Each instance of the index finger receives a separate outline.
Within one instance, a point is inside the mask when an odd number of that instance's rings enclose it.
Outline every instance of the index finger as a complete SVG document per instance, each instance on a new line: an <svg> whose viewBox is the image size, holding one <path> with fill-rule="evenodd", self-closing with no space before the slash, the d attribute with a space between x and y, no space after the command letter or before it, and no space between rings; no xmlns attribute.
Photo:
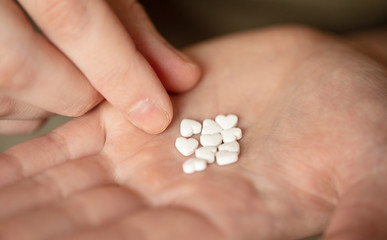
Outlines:
<svg viewBox="0 0 387 240"><path fill-rule="evenodd" d="M172 108L170 100L166 91L151 67L145 59L137 50L132 40L119 20L103 0L50 0L42 1L20 0L20 2L50 40L66 55L74 62L98 91L114 106L122 112L133 124L149 133L158 133L163 131L169 123L172 117Z"/></svg>

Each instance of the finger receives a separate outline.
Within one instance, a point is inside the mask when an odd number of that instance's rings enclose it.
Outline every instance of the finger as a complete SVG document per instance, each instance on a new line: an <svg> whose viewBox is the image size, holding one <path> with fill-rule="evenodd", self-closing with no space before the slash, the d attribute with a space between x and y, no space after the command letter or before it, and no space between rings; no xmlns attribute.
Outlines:
<svg viewBox="0 0 387 240"><path fill-rule="evenodd" d="M166 42L156 30L143 8L136 0L109 0L108 2L117 14L129 33L135 44L138 49L151 65L167 90L173 92L180 92L185 91L193 87L198 82L200 75L200 69L194 62L185 55Z"/></svg>
<svg viewBox="0 0 387 240"><path fill-rule="evenodd" d="M47 111L69 116L78 116L83 114L100 102L102 98L85 78L81 72L57 49L49 43L41 36L35 33L21 10L14 1L0 1L0 51L1 55L0 64L0 93L9 97L38 107Z"/></svg>
<svg viewBox="0 0 387 240"><path fill-rule="evenodd" d="M72 159L75 159L90 155L97 152L103 147L105 138L103 126L100 123L98 111L93 111L83 117L74 119L66 123L55 130L45 135L25 142L17 145L9 149L0 155L0 187L30 176L50 167Z"/></svg>
<svg viewBox="0 0 387 240"><path fill-rule="evenodd" d="M386 173L379 173L372 179L368 179L360 182L347 191L343 196L338 205L335 211L322 240L352 240L375 239L387 239L387 228L386 230L387 214L386 204L387 200L387 183L385 180Z"/></svg>
<svg viewBox="0 0 387 240"><path fill-rule="evenodd" d="M111 178L104 167L100 163L98 157L87 157L82 159L78 159L74 161L67 162L61 165L49 169L35 176L2 188L0 188L0 202L7 206L0 208L0 220L11 217L12 216L32 209L37 208L70 196L78 192L82 192L94 187L101 185L112 183Z"/></svg>
<svg viewBox="0 0 387 240"><path fill-rule="evenodd" d="M42 126L45 121L45 119L41 119L43 120L0 120L0 134L3 135L14 135L29 134L34 132L40 128Z"/></svg>
<svg viewBox="0 0 387 240"><path fill-rule="evenodd" d="M226 239L211 222L203 216L187 209L173 208L157 208L141 211L132 215L120 222L114 223L107 227L68 237L61 239L72 240L94 240L113 239L117 240L134 239L140 240L151 239L165 240L174 239L179 239L194 240L198 239L209 240Z"/></svg>
<svg viewBox="0 0 387 240"><path fill-rule="evenodd" d="M125 29L106 3L101 0L90 1L86 0L59 0L39 1L21 0L20 2L38 24L48 38L66 54L80 69L99 92L114 106L122 112L133 124L149 133L158 133L163 131L171 121L172 115L172 108L170 100L164 88L149 64L136 48Z"/></svg>
<svg viewBox="0 0 387 240"><path fill-rule="evenodd" d="M108 186L98 188L85 192L51 205L34 210L25 213L2 221L0 225L0 236L5 240L12 239L27 240L56 239L64 235L70 234L106 223L127 214L145 207L140 197L134 193L122 188L115 186Z"/></svg>
<svg viewBox="0 0 387 240"><path fill-rule="evenodd" d="M53 114L40 108L5 96L0 96L0 119L13 120L36 120L46 118L51 115Z"/></svg>

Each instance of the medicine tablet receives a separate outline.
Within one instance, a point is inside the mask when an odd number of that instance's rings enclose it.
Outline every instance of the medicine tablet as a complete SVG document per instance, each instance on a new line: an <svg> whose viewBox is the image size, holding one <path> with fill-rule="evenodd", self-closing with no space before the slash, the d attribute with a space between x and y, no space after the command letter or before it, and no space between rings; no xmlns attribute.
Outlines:
<svg viewBox="0 0 387 240"><path fill-rule="evenodd" d="M201 132L201 130L202 126L200 122L194 120L188 119L184 119L181 121L180 128L180 134L184 137L190 137L194 134L197 134Z"/></svg>
<svg viewBox="0 0 387 240"><path fill-rule="evenodd" d="M231 142L230 142L219 145L218 149L220 150L218 151L223 151L223 150L232 152L236 152L239 153L240 151L240 146L238 142L237 141L233 141Z"/></svg>
<svg viewBox="0 0 387 240"><path fill-rule="evenodd" d="M218 165L226 165L234 163L238 160L238 153L236 152L223 151L225 150L221 151L218 151L216 154L216 161Z"/></svg>
<svg viewBox="0 0 387 240"><path fill-rule="evenodd" d="M193 163L191 162L193 161L189 161L192 159L189 159L185 161L182 166L183 170L184 173L188 174L193 173L195 172L195 168Z"/></svg>
<svg viewBox="0 0 387 240"><path fill-rule="evenodd" d="M218 123L211 119L206 119L203 121L203 125L202 134L214 134L219 133L223 130L221 126Z"/></svg>
<svg viewBox="0 0 387 240"><path fill-rule="evenodd" d="M193 173L197 171L202 171L206 169L207 167L207 161L202 159L192 158L190 158L184 162L182 166L184 173L191 174L189 173Z"/></svg>
<svg viewBox="0 0 387 240"><path fill-rule="evenodd" d="M224 143L232 142L236 140L238 140L242 138L242 132L240 128L232 128L225 130L221 131L221 133L223 140Z"/></svg>
<svg viewBox="0 0 387 240"><path fill-rule="evenodd" d="M209 163L213 163L215 160L216 147L212 147L208 146L209 147L201 147L195 150L195 154L196 158L203 159L207 161ZM212 150L215 149L215 151Z"/></svg>
<svg viewBox="0 0 387 240"><path fill-rule="evenodd" d="M187 138L182 137L178 137L176 140L175 145L177 149L182 155L187 156L188 156L194 153L194 152L197 148L199 144L197 140L193 138L185 139Z"/></svg>
<svg viewBox="0 0 387 240"><path fill-rule="evenodd" d="M200 136L200 141L201 145L206 147L207 146L215 146L215 147L219 146L222 142L222 135L218 133L217 134L213 134L209 135L205 134Z"/></svg>
<svg viewBox="0 0 387 240"><path fill-rule="evenodd" d="M238 123L238 117L233 114L223 115L221 114L216 116L215 121L211 119L205 119L203 123L190 119L183 119L180 124L180 134L184 137L179 137L176 139L175 146L182 155L189 156L195 152L195 158L190 158L184 162L182 166L184 173L188 174L205 170L208 164L214 163L216 161L218 165L226 165L234 163L238 161L240 150L240 144L236 141L242 138L242 131L240 128L236 127ZM201 133L200 138L200 144L203 146L198 148L199 144L198 140L190 137L194 134L198 134Z"/></svg>
<svg viewBox="0 0 387 240"><path fill-rule="evenodd" d="M226 116L224 115L220 115L216 116L215 120L224 130L232 128L236 126L238 122L238 118L237 116L233 114L230 114Z"/></svg>

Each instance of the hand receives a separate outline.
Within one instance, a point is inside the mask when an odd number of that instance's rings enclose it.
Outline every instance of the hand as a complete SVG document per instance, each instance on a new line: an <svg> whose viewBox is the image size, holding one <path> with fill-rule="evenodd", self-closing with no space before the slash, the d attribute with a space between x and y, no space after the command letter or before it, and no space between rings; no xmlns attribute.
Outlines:
<svg viewBox="0 0 387 240"><path fill-rule="evenodd" d="M387 233L385 227L387 220L385 205L387 198L386 169L386 71L377 63L347 47L343 43L315 31L296 27L280 27L218 39L192 48L187 51L204 69L204 77L199 85L190 92L171 97L175 108L175 117L169 128L159 136L149 135L128 124L119 112L106 103L84 116L71 121L49 134L11 148L0 157L0 236L4 239L255 239L297 239L326 231L325 239L384 239ZM182 172L182 163L186 158L179 154L173 144L179 133L179 124L182 118L205 119L219 114L235 113L240 117L239 126L244 130L244 137L240 140L241 152L239 163L227 166L210 165L206 171L187 175Z"/></svg>
<svg viewBox="0 0 387 240"><path fill-rule="evenodd" d="M166 128L172 117L172 106L166 91L177 92L185 91L195 85L199 77L199 69L195 64L172 47L157 33L140 5L134 0L97 0L93 1L83 0L49 0L41 1L19 0L20 3L44 33L45 37L35 33L23 12L14 1L1 1L0 6L0 76L0 134L10 134L27 132L38 128L44 119L52 113L79 117L94 107L104 98L120 111L135 125L149 133L159 133ZM151 124L148 119L152 119Z"/></svg>

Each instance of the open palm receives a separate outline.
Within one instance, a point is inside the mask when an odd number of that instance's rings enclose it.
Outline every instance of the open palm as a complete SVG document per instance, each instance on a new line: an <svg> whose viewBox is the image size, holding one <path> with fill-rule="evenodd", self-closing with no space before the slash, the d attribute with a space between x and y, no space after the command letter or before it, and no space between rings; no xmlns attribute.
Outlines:
<svg viewBox="0 0 387 240"><path fill-rule="evenodd" d="M386 72L375 62L353 51L335 40L306 29L286 27L241 34L201 44L186 50L204 69L204 76L200 84L190 92L172 97L175 115L172 124L162 135L148 135L129 124L122 115L105 102L85 116L73 120L49 134L14 147L0 156L0 239L296 239L322 232L328 226L327 239L365 239L369 236L382 239L387 233L382 224L387 218L384 203L387 199L386 175L387 97L382 91L386 88ZM199 120L233 112L239 116L239 125L244 132L239 163L226 166L211 165L206 171L187 175L182 172L182 163L186 158L179 154L173 144L179 133L179 123L184 117Z"/></svg>

